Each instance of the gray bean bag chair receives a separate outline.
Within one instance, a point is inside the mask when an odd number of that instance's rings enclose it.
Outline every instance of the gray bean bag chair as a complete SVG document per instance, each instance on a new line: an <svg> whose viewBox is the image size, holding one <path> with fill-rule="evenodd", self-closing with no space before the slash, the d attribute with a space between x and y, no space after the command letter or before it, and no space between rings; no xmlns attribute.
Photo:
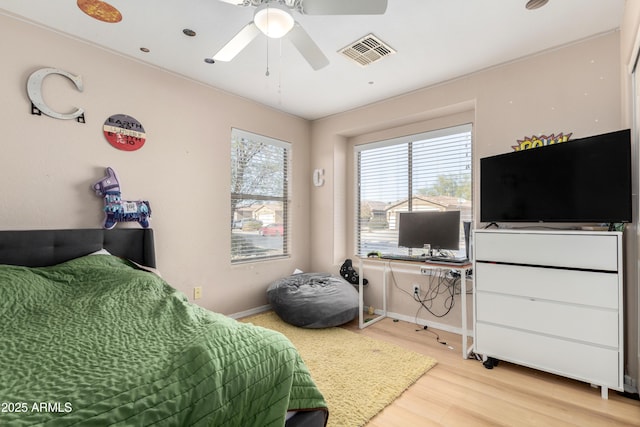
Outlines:
<svg viewBox="0 0 640 427"><path fill-rule="evenodd" d="M271 284L267 291L268 300L274 310L282 320L293 325L306 328L323 328L341 325L352 320L358 315L359 305L357 289L340 277L325 273L299 273L280 279Z"/></svg>

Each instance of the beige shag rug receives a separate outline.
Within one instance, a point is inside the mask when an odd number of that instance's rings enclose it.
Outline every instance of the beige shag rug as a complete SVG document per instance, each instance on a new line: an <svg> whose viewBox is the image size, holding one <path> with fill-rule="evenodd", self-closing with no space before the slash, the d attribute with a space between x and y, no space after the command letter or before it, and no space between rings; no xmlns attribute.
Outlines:
<svg viewBox="0 0 640 427"><path fill-rule="evenodd" d="M436 364L435 359L400 347L340 328L314 329L306 329L293 326L284 322L273 311L241 319L242 321L281 332L295 345L308 367L315 382L327 401L329 409L328 427L348 427L362 426L393 401L426 372Z"/></svg>

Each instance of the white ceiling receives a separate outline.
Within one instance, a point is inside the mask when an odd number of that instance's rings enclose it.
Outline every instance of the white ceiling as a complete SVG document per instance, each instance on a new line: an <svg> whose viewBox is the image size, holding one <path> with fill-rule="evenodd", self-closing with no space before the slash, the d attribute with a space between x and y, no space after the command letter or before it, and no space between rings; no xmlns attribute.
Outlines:
<svg viewBox="0 0 640 427"><path fill-rule="evenodd" d="M313 16L294 12L294 17L306 30L331 62L327 67L314 71L288 40L269 40L261 34L231 62L204 63L204 59L212 56L246 24L252 20L254 7L237 6L218 0L106 0L121 12L123 19L118 23L105 23L92 18L81 11L76 1L28 0L0 0L0 13L29 21L223 90L307 119L317 119L458 77L483 69L619 28L624 8L624 0L551 0L542 8L530 11L525 8L526 0L389 0L385 15ZM337 52L370 32L395 49L396 53L362 68ZM182 31L187 28L196 32L196 37L187 37ZM540 67L559 67L563 64L541 64ZM141 47L149 48L150 53L142 53ZM47 64L56 68L64 64Z"/></svg>

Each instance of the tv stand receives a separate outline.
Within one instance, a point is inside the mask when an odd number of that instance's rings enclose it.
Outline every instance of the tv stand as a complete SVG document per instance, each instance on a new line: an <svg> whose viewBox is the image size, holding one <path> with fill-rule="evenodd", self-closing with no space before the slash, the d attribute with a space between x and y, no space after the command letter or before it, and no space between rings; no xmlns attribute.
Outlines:
<svg viewBox="0 0 640 427"><path fill-rule="evenodd" d="M474 231L475 256L474 267L474 351L484 356L485 360L504 360L590 383L601 387L602 398L608 398L608 389L623 391L624 348L623 343L623 271L622 232L561 230L549 231L483 229Z"/></svg>

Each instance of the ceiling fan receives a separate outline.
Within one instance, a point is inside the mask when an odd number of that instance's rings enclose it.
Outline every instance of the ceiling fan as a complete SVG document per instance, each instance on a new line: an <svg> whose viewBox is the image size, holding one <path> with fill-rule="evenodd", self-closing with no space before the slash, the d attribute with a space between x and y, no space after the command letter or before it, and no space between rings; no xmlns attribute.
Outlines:
<svg viewBox="0 0 640 427"><path fill-rule="evenodd" d="M213 56L213 60L225 62L230 61L261 33L272 38L280 38L284 37L290 40L314 70L318 70L329 64L328 59L300 24L293 19L292 11L307 15L365 15L384 14L387 7L387 0L219 0L225 2L240 6L252 6L256 7L253 20L244 27Z"/></svg>

